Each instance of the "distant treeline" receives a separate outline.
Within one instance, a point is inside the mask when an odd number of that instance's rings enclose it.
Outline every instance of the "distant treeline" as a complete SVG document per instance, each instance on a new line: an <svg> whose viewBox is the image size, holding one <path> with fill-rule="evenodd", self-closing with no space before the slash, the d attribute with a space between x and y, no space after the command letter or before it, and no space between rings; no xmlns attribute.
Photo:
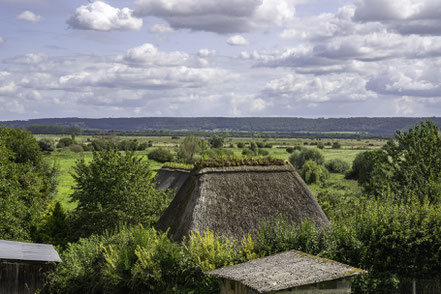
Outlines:
<svg viewBox="0 0 441 294"><path fill-rule="evenodd" d="M267 132L286 134L309 132L314 133L330 133L346 132L362 134L391 135L397 130L406 130L411 126L421 121L431 120L436 124L441 125L441 117L420 118L400 117L385 117L369 118L365 117L343 118L318 118L314 119L286 117L252 117L246 118L212 117L185 118L181 117L144 117L142 118L104 118L98 119L76 118L58 118L36 119L21 121L8 121L3 123L15 128L23 128L38 125L40 133L47 133L50 129L43 132L41 126L53 126L76 127L83 130L118 131L174 131L227 131L231 133L240 132L256 132L260 133ZM61 132L61 129L53 130Z"/></svg>

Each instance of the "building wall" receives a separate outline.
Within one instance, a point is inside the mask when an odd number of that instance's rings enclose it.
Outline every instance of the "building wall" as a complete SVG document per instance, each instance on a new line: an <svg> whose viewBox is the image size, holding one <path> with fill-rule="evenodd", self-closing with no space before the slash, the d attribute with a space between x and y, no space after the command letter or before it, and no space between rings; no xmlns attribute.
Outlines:
<svg viewBox="0 0 441 294"><path fill-rule="evenodd" d="M305 286L297 287L280 291L269 292L268 294L351 294L351 280L352 279L348 278L341 279L319 283ZM222 279L220 283L221 289L220 294L257 294L257 292L250 288L238 282L229 280Z"/></svg>
<svg viewBox="0 0 441 294"><path fill-rule="evenodd" d="M44 283L44 274L50 266L44 263L26 263L22 262L0 261L0 294L24 294L35 293L37 289L41 289Z"/></svg>

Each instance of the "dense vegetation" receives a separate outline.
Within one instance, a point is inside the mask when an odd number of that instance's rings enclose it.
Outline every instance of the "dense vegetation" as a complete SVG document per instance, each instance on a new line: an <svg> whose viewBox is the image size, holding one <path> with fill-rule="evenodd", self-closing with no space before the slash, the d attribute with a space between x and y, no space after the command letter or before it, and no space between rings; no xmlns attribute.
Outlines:
<svg viewBox="0 0 441 294"><path fill-rule="evenodd" d="M80 144L92 145L95 140L104 147L92 153L91 161L79 160L74 167L75 189L70 198L78 203L78 207L67 214L58 203L50 203L53 189L53 169L41 160L41 148L28 132L3 128L0 139L0 197L5 213L0 223L2 238L47 242L59 246L63 261L49 276L47 291L53 293L218 293L217 281L203 274L205 271L292 249L332 259L367 270L368 274L356 278L352 293L396 293L412 278L438 279L441 271L441 163L441 135L437 126L430 122L418 124L404 132L399 131L382 149L360 152L356 157L349 172L348 160L325 157L325 152L350 152L343 143L337 148L335 142L310 141L290 147L286 146L275 147L269 142L259 141L237 142L238 151L234 147L234 141L218 136L208 140L195 137L183 139L172 153L180 163L170 163L172 167L193 167L183 162L192 162L197 168L213 166L260 165L286 164L285 160L268 157L255 157L259 149L276 154L283 152L310 186L331 222L327 228L320 230L307 221L299 225L288 224L283 218L262 221L257 237L234 241L218 236L209 231L194 233L178 245L168 238L167 233L154 230L155 222L170 200L167 194L156 191L150 164L145 157L136 155L135 151L118 151L118 141L96 139ZM28 207L29 199L36 200L39 205ZM247 149L253 153L243 157L237 157ZM45 185L35 186L40 178ZM14 140L28 143L18 145ZM28 183L27 173L32 181Z"/></svg>
<svg viewBox="0 0 441 294"><path fill-rule="evenodd" d="M53 130L58 132L59 126L80 127L83 129L100 130L191 130L189 131L208 130L241 131L252 132L264 132L268 131L272 132L289 133L312 132L350 132L380 134L393 134L397 129L406 130L413 125L425 119L423 118L406 118L402 117L392 118L320 118L314 119L281 117L277 118L267 117L236 118L216 117L180 118L178 117L146 117L142 118L108 118L96 119L74 118L42 119L36 119L25 121L11 121L7 123L14 127L27 127L33 125L31 130L35 131L39 128L39 133L48 133L47 127L43 127L40 125L55 125L58 127ZM429 118L437 124L441 124L441 118ZM70 130L68 134L73 133Z"/></svg>

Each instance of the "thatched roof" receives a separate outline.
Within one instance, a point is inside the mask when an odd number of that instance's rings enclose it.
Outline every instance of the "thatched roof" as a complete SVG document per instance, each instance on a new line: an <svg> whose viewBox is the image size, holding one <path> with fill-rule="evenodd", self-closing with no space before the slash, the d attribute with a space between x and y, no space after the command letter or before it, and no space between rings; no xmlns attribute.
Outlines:
<svg viewBox="0 0 441 294"><path fill-rule="evenodd" d="M18 260L22 261L45 262L61 262L60 258L57 252L52 245L46 244L29 243L3 240L0 240L0 260Z"/></svg>
<svg viewBox="0 0 441 294"><path fill-rule="evenodd" d="M157 184L156 189L164 191L171 189L177 192L181 187L190 174L190 170L184 169L175 168L167 167L162 167L156 175Z"/></svg>
<svg viewBox="0 0 441 294"><path fill-rule="evenodd" d="M191 231L198 230L202 232L208 228L218 234L240 239L247 234L256 235L259 224L263 221L283 215L288 221L298 223L306 219L310 219L320 226L329 223L326 216L305 183L290 164L276 166L243 166L194 169L169 206L158 222L159 228L163 230L170 228L170 233L175 241L179 241Z"/></svg>
<svg viewBox="0 0 441 294"><path fill-rule="evenodd" d="M321 258L296 251L286 252L236 265L214 270L206 274L239 282L261 293L276 291L307 285L349 277L365 273L365 271L327 259Z"/></svg>

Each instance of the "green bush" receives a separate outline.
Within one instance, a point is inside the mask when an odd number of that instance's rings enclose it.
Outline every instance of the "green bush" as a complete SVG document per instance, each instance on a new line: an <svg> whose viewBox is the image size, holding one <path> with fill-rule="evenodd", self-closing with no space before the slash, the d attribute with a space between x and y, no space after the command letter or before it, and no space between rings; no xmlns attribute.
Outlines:
<svg viewBox="0 0 441 294"><path fill-rule="evenodd" d="M57 148L61 148L68 147L73 144L74 144L74 140L73 142L72 138L68 137L62 137L64 138L60 138L57 145Z"/></svg>
<svg viewBox="0 0 441 294"><path fill-rule="evenodd" d="M326 148L325 147L325 144L322 142L318 142L317 144L317 148L322 149Z"/></svg>
<svg viewBox="0 0 441 294"><path fill-rule="evenodd" d="M168 162L173 160L173 154L167 149L159 148L157 148L153 150L148 154L148 158L155 161L163 163Z"/></svg>
<svg viewBox="0 0 441 294"><path fill-rule="evenodd" d="M319 150L310 148L301 148L301 151L297 150L293 152L289 159L292 165L298 169L302 168L306 161L311 160L315 162L319 165L323 165L325 160L322 154Z"/></svg>
<svg viewBox="0 0 441 294"><path fill-rule="evenodd" d="M342 147L340 142L337 141L332 144L332 149L341 149L341 147Z"/></svg>
<svg viewBox="0 0 441 294"><path fill-rule="evenodd" d="M340 159L333 159L331 160L326 162L325 165L329 172L334 173L339 173L344 174L348 172L350 168L349 164L346 162Z"/></svg>
<svg viewBox="0 0 441 294"><path fill-rule="evenodd" d="M73 144L69 146L69 150L75 153L83 152L84 151L82 146L77 144Z"/></svg>
<svg viewBox="0 0 441 294"><path fill-rule="evenodd" d="M245 143L243 142L238 142L237 144L237 148L240 148L241 149L245 147Z"/></svg>
<svg viewBox="0 0 441 294"><path fill-rule="evenodd" d="M294 152L294 148L292 147L288 147L287 149L286 147L286 152L291 154L292 153Z"/></svg>
<svg viewBox="0 0 441 294"><path fill-rule="evenodd" d="M41 151L46 151L51 152L55 150L55 143L54 141L50 139L45 138L38 141L39 148L40 146Z"/></svg>
<svg viewBox="0 0 441 294"><path fill-rule="evenodd" d="M308 184L323 183L328 179L329 175L329 174L326 168L321 165L318 165L315 161L309 160L308 159L303 166L300 171L300 174L304 181Z"/></svg>

